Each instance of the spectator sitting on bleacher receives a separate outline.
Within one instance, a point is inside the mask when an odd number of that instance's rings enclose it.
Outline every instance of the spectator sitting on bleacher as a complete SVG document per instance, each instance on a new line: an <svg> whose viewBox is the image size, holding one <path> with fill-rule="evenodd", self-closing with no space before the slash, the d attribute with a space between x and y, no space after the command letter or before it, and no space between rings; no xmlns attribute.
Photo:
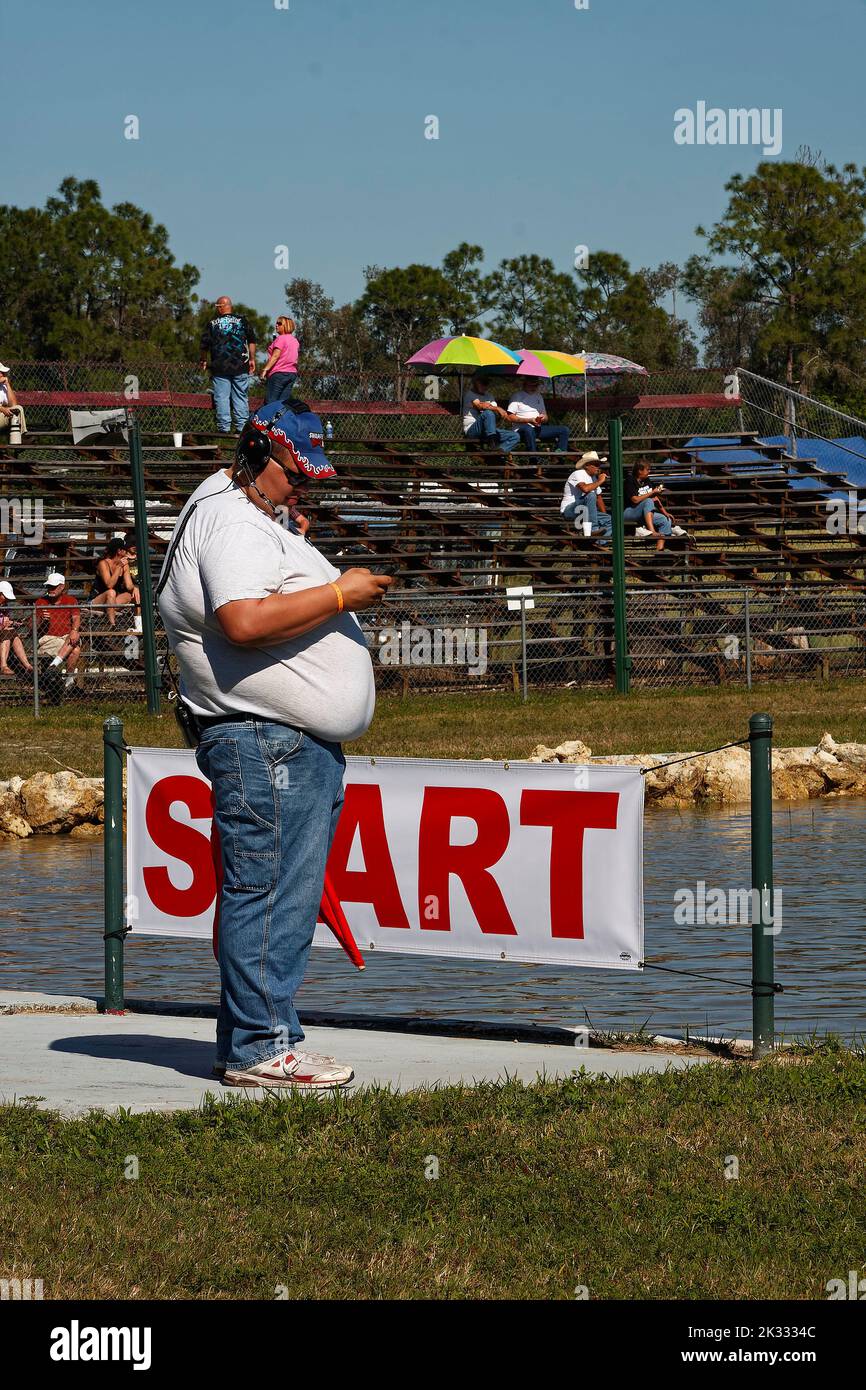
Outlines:
<svg viewBox="0 0 866 1390"><path fill-rule="evenodd" d="M124 589L131 594L133 603L137 606L134 622L134 627L137 632L141 632L141 608L136 534L133 529L124 533L124 544L127 550L127 558L123 580Z"/></svg>
<svg viewBox="0 0 866 1390"><path fill-rule="evenodd" d="M19 633L20 625L12 616L4 611L8 603L15 599L14 589L9 581L4 580L0 582L0 676L14 678L14 672L9 665L10 650L27 674L32 672L32 667L28 659Z"/></svg>
<svg viewBox="0 0 866 1390"><path fill-rule="evenodd" d="M37 629L41 634L38 639L38 651L40 656L50 657L49 669L66 665L65 685L69 689L76 679L74 673L80 657L81 648L80 629L80 608L77 600L67 592L65 576L56 571L49 574L45 582L45 594L36 600Z"/></svg>
<svg viewBox="0 0 866 1390"><path fill-rule="evenodd" d="M5 432L10 431L13 419L17 415L22 435L26 432L26 423L23 409L19 404L9 376L10 368L4 364L0 362L0 431Z"/></svg>
<svg viewBox="0 0 866 1390"><path fill-rule="evenodd" d="M579 467L569 475L564 487L560 508L561 514L565 520L574 520L575 530L582 531L586 523L591 526L591 532L601 536L603 543L607 543L611 533L612 525L611 517L607 512L600 490L608 475L601 471L602 459L595 450L583 454L579 462Z"/></svg>
<svg viewBox="0 0 866 1390"><path fill-rule="evenodd" d="M513 429L499 429L496 419L509 420L508 412L501 408L489 391L487 380L481 376L476 376L471 379L469 389L464 392L462 404L463 412L463 433L466 440L479 440L482 449L497 449L507 455L519 442L519 434Z"/></svg>
<svg viewBox="0 0 866 1390"><path fill-rule="evenodd" d="M637 522L635 535L643 540L655 536L657 552L663 550L666 538L672 535L679 537L687 535L683 528L673 525L672 518L662 503L660 495L664 485L653 487L650 481L650 464L640 460L626 477L623 518L624 522Z"/></svg>
<svg viewBox="0 0 866 1390"><path fill-rule="evenodd" d="M102 555L96 563L96 574L91 588L90 599L92 606L106 606L109 626L114 627L117 619L115 608L132 603L133 596L125 583L125 577L128 573L128 551L123 539L116 537L109 541Z"/></svg>
<svg viewBox="0 0 866 1390"><path fill-rule="evenodd" d="M550 425L542 394L539 389L539 378L522 378L523 388L513 393L508 408L508 417L515 426L525 449L529 452L536 452L538 442L555 442L557 451L567 452L569 445L569 431L566 425Z"/></svg>

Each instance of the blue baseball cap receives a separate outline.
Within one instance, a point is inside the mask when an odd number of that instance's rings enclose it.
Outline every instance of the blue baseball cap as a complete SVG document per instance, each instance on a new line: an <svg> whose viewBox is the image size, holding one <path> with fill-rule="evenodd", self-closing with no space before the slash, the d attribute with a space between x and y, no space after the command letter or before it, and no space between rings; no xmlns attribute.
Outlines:
<svg viewBox="0 0 866 1390"><path fill-rule="evenodd" d="M263 405L249 419L249 426L288 450L299 471L308 477L318 480L336 477L336 471L324 453L322 423L318 415L307 409L297 413L283 402L278 401Z"/></svg>

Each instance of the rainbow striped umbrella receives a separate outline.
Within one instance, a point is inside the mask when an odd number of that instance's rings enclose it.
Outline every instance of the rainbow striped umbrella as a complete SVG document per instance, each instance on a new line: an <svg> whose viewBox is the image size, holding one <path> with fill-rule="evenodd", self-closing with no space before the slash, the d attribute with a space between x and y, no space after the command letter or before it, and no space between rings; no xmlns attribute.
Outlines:
<svg viewBox="0 0 866 1390"><path fill-rule="evenodd" d="M521 360L517 353L493 341L473 336L459 335L432 340L407 360L406 366L425 367L451 367L463 370L481 369L506 366L517 367Z"/></svg>
<svg viewBox="0 0 866 1390"><path fill-rule="evenodd" d="M513 362L489 369L497 375L513 375L526 377L551 378L568 375L584 375L585 365L582 357L561 351L541 349L520 349L517 354L519 361L516 367Z"/></svg>
<svg viewBox="0 0 866 1390"><path fill-rule="evenodd" d="M552 379L560 376L575 375L584 375L587 364L582 356L556 350L532 349L520 351L522 361L517 375L541 375ZM542 368L541 372L532 370L532 364L537 364Z"/></svg>

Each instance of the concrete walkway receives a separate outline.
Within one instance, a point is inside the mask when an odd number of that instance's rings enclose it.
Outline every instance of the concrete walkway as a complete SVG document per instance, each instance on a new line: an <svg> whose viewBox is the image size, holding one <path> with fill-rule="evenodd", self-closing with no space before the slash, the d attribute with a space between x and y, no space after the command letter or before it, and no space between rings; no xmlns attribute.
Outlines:
<svg viewBox="0 0 866 1390"><path fill-rule="evenodd" d="M93 1001L5 992L0 998L0 1102L34 1098L40 1107L75 1116L91 1110L173 1111L198 1107L207 1093L217 1097L262 1094L225 1088L209 1076L214 1056L214 1021L204 1018L141 1014L108 1016L96 1013ZM356 1086L386 1085L401 1091L459 1082L470 1083L515 1077L531 1082L539 1076L566 1077L580 1069L612 1077L689 1066L709 1059L658 1052L638 1052L462 1037L432 1036L361 1029L316 1027L307 1029L307 1046L353 1065ZM15 1007L39 1010L18 1013Z"/></svg>

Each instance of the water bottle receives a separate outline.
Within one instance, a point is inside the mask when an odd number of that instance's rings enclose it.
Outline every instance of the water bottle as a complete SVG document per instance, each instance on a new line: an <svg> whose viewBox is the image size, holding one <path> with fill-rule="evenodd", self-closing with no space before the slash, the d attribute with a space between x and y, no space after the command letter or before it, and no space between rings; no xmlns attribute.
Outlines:
<svg viewBox="0 0 866 1390"><path fill-rule="evenodd" d="M334 437L334 429L332 421L328 419L325 425L325 439L328 441L332 441Z"/></svg>
<svg viewBox="0 0 866 1390"><path fill-rule="evenodd" d="M10 445L21 445L22 441L21 422L20 412L16 409L13 409L10 419L9 438Z"/></svg>

